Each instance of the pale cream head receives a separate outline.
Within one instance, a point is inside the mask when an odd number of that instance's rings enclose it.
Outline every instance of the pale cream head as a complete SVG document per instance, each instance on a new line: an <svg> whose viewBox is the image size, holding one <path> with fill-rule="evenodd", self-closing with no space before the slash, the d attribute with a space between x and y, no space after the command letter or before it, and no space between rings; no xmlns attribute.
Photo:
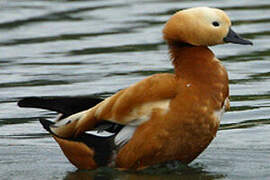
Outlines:
<svg viewBox="0 0 270 180"><path fill-rule="evenodd" d="M163 29L164 39L168 41L173 41L186 43L197 46L207 46L212 45L221 44L225 43L224 39L228 33L231 25L231 21L224 11L215 8L203 7L199 7L195 8L192 8L180 11L174 14L168 21Z"/></svg>

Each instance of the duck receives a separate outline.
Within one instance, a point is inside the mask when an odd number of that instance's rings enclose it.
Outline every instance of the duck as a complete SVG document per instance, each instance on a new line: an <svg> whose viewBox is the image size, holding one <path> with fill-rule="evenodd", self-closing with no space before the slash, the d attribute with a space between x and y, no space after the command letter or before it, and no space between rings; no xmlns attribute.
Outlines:
<svg viewBox="0 0 270 180"><path fill-rule="evenodd" d="M244 39L232 30L230 18L223 10L209 7L195 7L178 11L168 19L163 29L163 37L167 44L172 64L174 68L174 73L162 73L152 75L104 99L93 97L27 97L19 100L18 105L22 107L41 108L56 111L61 115L54 121L40 118L40 122L56 141L69 161L79 169L94 169L105 166L127 170L140 170L156 164L172 161L178 161L187 165L201 154L215 137L217 132L224 112L230 109L229 92L229 83L228 74L225 68L208 47L228 43L247 45L252 45L251 41Z"/></svg>

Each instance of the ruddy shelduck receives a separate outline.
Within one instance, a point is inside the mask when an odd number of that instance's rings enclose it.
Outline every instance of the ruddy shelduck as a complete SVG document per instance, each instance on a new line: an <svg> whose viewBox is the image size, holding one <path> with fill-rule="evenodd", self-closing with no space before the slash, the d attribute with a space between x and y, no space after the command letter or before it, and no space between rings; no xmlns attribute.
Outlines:
<svg viewBox="0 0 270 180"><path fill-rule="evenodd" d="M224 111L229 109L229 95L228 76L224 67L207 46L222 44L229 42L239 44L253 44L249 41L241 38L231 28L231 21L224 11L214 8L198 7L179 11L170 18L163 29L163 36L168 45L171 58L175 73L168 73L156 74L126 88L105 99L87 98L61 98L31 97L19 100L19 107L35 107L53 110L63 114L54 122L43 119L39 120L43 126L54 138L61 148L65 155L73 165L80 169L94 169L102 166L106 166L124 169L141 169L156 164L175 160L184 163L189 163L197 157L209 144L216 135ZM105 136L98 135L106 131L111 134ZM97 130L95 134L91 132Z"/></svg>

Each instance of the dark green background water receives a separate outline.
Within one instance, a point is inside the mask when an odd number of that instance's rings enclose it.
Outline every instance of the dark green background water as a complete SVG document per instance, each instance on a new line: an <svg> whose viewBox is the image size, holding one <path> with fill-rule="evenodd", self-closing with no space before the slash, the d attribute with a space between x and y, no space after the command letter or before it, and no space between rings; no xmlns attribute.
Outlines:
<svg viewBox="0 0 270 180"><path fill-rule="evenodd" d="M0 179L98 179L106 177L110 179L237 179L270 179L270 41L270 0L245 0L241 1L229 0L177 0L100 0L96 1L54 0L0 0ZM65 158L57 145L47 133L42 128L37 119L41 117L50 118L56 115L49 111L17 108L16 102L19 98L29 96L50 96L110 94L152 74L160 72L172 72L172 67L168 58L166 45L162 40L161 30L167 19L177 10L196 6L210 6L224 9L232 19L234 30L254 42L254 46L222 45L211 48L226 67L229 73L231 98L231 111L226 113L216 138L205 152L188 166L166 174L163 168L158 168L151 173L123 173L107 169L100 169L96 171L77 171Z"/></svg>

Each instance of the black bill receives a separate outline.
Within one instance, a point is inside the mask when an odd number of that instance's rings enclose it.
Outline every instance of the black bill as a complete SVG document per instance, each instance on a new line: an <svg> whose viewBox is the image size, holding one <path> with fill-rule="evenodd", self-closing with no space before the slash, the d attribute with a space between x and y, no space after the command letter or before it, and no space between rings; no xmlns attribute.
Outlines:
<svg viewBox="0 0 270 180"><path fill-rule="evenodd" d="M224 38L224 42L228 42L238 44L249 45L253 45L253 43L251 41L247 40L246 40L242 38L230 28L228 33L226 37Z"/></svg>

